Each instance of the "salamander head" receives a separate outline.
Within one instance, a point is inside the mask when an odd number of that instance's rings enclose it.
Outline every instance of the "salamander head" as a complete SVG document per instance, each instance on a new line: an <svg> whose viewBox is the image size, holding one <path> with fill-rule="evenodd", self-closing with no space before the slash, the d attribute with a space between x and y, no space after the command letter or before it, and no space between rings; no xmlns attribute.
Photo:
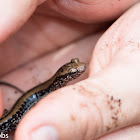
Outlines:
<svg viewBox="0 0 140 140"><path fill-rule="evenodd" d="M60 68L57 72L57 76L60 77L62 77L66 79L67 77L69 81L70 80L74 79L78 77L85 71L86 67L85 63L81 62L80 62L78 58L75 58L71 59L71 62L67 63Z"/></svg>
<svg viewBox="0 0 140 140"><path fill-rule="evenodd" d="M72 61L68 63L67 63L61 67L60 68L50 80L50 86L48 87L48 91L51 92L62 87L63 87L70 81L77 78L78 77L85 71L86 67L85 63L81 62L80 62L78 58L74 58L70 60Z"/></svg>

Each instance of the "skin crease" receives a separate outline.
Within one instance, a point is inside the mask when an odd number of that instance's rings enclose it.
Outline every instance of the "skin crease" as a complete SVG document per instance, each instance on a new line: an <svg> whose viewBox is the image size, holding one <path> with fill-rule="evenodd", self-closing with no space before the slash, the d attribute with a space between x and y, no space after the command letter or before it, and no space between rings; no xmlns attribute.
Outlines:
<svg viewBox="0 0 140 140"><path fill-rule="evenodd" d="M26 134L30 134L42 125L47 125L47 124L55 126L59 133L61 139L74 139L79 140L83 139L88 140L99 137L107 133L106 127L111 127L110 130L111 131L134 124L138 124L140 121L139 114L140 114L138 106L140 106L139 102L140 96L135 89L139 89L139 58L139 47L137 47L136 43L139 44L138 40L139 35L138 31L139 29L138 22L139 16L135 13L139 13L140 5L137 5L129 11L110 28L100 39L97 44L93 55L92 56L90 66L90 78L75 85L68 87L64 88L53 93L49 96L37 104L25 117L21 122L16 132L15 139L28 139L32 138ZM106 94L113 96L115 100L120 98L122 102L121 109L122 109L119 118L118 122L118 127L114 128L114 124L111 122L110 126L108 121L110 117L111 112L108 111L108 105L103 100ZM57 65L57 69L61 64L59 65L60 62L63 63L63 59L67 57L62 54L73 50L76 56L76 52L74 48L82 44L88 48L91 44L86 46L87 43L92 40L95 42L100 35L94 36L80 40L77 44L75 41L72 45L72 48L64 50L63 49L59 52L62 56L58 55L55 60L52 59L56 54L57 52L48 55L49 61L55 71L55 66L54 61ZM18 73L18 70L8 75L4 75L3 79L10 79L7 81L17 81L17 86L25 90L35 85L42 80L41 78L37 81L33 80L31 84L23 83L26 85L22 85L22 81L26 81L26 72L30 69L24 69L20 68ZM122 135L122 130L116 132L117 136L113 133L102 137L102 139L109 139L113 134L115 139L121 139L127 135L130 134L129 140L134 135L138 140L140 137L134 133L139 131L139 127L135 127L133 130L133 126L125 129L127 130ZM5 39L9 36L10 32L14 32L15 30L13 25L5 25L1 24L2 28L1 36L1 40ZM81 56L82 61L89 62L90 60L89 56L85 54L80 54L84 51L79 51L79 56ZM132 1L121 5L121 9L128 7L132 4ZM93 21L99 22L102 17L97 18L91 17ZM80 103L82 103L81 106L86 107L82 111L78 109ZM72 120L76 120L75 122L71 121L65 122L71 115ZM21 26L21 20L15 23L17 27ZM80 89L84 86L84 95L80 92L79 87ZM21 30L22 34L25 27L18 32L16 37L18 37ZM75 33L75 37L79 37L77 32L73 33L71 35L72 37ZM42 73L41 77L46 77L46 73ZM33 73L37 74L38 69L33 71ZM26 17L22 22L22 25L26 21ZM132 136L127 129L128 129L132 131ZM84 16L86 22L89 21L89 16L87 20ZM6 32L6 28L10 29L10 31ZM53 49L58 48L57 43L56 45ZM100 111L103 117L102 120L99 111ZM114 1L114 5L121 1L115 2ZM114 17L117 17L116 13L114 13ZM16 54L12 56L17 58ZM25 72L24 76L22 78L23 72ZM31 79L33 78L27 76L30 82L29 78ZM105 83L105 86L99 83ZM127 112L127 110L132 110L131 112ZM132 50L129 46L133 46ZM69 130L73 130L70 134ZM122 77L121 82L119 77ZM49 51L44 49L47 53ZM62 117L61 121L61 125L59 124ZM137 1L133 1L134 4ZM68 13L68 17L71 17ZM41 58L38 62L41 62ZM91 94L88 94L90 90ZM28 59L31 60L30 56ZM79 129L78 133L76 130ZM61 14L62 7L60 11ZM36 64L32 63L35 65L36 69ZM74 91L73 87L76 89ZM98 111L97 107L100 109ZM102 126L102 121L104 122ZM28 16L31 14L27 14ZM116 33L114 36L114 32ZM94 42L92 45L94 46ZM50 69L48 72L52 70ZM99 95L99 97L95 97ZM71 102L73 103L71 106ZM62 105L65 104L66 106ZM87 103L87 110L86 108Z"/></svg>

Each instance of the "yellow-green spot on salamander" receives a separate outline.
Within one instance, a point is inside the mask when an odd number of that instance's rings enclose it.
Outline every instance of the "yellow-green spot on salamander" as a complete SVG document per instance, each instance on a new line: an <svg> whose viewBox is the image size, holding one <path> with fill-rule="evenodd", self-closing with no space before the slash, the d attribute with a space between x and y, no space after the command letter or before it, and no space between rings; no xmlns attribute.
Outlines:
<svg viewBox="0 0 140 140"><path fill-rule="evenodd" d="M33 106L40 100L45 96L49 94L49 93L58 89L65 86L68 82L78 77L84 72L86 67L85 64L85 63L80 62L78 58L74 58L70 61L72 62L67 63L60 68L54 75L54 76L47 81L35 87L28 91L20 98L18 100L9 112L4 115L0 120L0 132L6 133L16 129L17 126L20 121L23 117L31 108Z"/></svg>

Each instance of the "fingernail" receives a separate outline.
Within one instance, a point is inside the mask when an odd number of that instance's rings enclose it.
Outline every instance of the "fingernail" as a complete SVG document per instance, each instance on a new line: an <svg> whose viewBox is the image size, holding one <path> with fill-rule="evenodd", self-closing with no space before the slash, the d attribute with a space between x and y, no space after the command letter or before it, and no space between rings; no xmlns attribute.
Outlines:
<svg viewBox="0 0 140 140"><path fill-rule="evenodd" d="M31 137L32 140L58 140L58 134L55 128L54 128L50 126L44 126L32 132Z"/></svg>

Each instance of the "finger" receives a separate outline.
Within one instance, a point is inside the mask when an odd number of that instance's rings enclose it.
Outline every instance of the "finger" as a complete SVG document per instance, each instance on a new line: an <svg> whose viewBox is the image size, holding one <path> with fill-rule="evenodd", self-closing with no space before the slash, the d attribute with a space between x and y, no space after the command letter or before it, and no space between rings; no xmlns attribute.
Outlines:
<svg viewBox="0 0 140 140"><path fill-rule="evenodd" d="M88 140L96 138L101 136L114 130L133 124L140 122L139 113L140 106L138 96L133 95L135 98L130 97L126 99L126 95L123 95L122 93L110 91L110 87L104 87L96 83L103 83L99 77L99 79L94 77L96 79L89 79L85 81L79 83L74 86L70 86L57 91L51 94L38 103L24 118L19 124L16 132L15 139L18 140L19 138L29 140L35 140L39 138L43 140L46 139L63 140L67 139L68 140L79 140L83 139ZM128 108L132 111L128 113ZM105 75L109 76L106 72ZM132 104L129 102L131 100ZM135 102L135 105L132 103Z"/></svg>
<svg viewBox="0 0 140 140"><path fill-rule="evenodd" d="M15 0L1 0L0 3L0 18L1 16L0 25L0 42L1 42L7 38L10 35L19 29L27 20L31 15L35 9L36 7L40 2L39 0L19 0L21 1Z"/></svg>
<svg viewBox="0 0 140 140"><path fill-rule="evenodd" d="M89 74L91 76L98 72L102 70L111 63L116 60L116 56L117 57L117 61L121 61L120 62L126 57L127 54L130 58L133 53L134 52L138 52L139 48L138 46L140 42L139 41L139 35L140 37L139 28L139 21L140 15L137 13L140 12L140 3L134 6L118 19L106 32L100 39L97 43L95 48L90 67L91 69L89 70L91 70Z"/></svg>
<svg viewBox="0 0 140 140"><path fill-rule="evenodd" d="M1 76L18 67L22 65L51 51L53 51L82 37L102 29L107 25L103 24L95 24L97 25L89 24L85 24L77 22L72 20L68 20L67 18L61 17L59 13L54 12L56 13L52 16L52 11L43 3L42 5L38 6L33 15L32 12L35 10L35 5L37 0L22 1L18 1L18 3L15 2L15 0L12 0L12 7L11 5L9 6L7 12L10 8L13 12L7 16L4 15L5 11L4 10L3 15L4 19L6 16L7 24L2 25L5 27L1 27L1 23L0 26L1 30L0 35L1 41L3 40L2 37L6 39L10 33L14 33L14 34L10 36L7 40L0 44L0 62L1 66L0 75ZM21 26L27 21L28 22L19 30L15 33L16 28L18 29L17 25ZM25 8L26 1L29 6ZM32 14L31 18L28 21L28 17ZM5 60L7 60L7 63L4 63ZM14 16L16 12L17 16ZM6 1L2 2L5 3ZM18 7L23 6L20 8ZM24 14L20 13L23 12ZM1 20L4 22L6 21ZM32 8L29 7L32 6Z"/></svg>
<svg viewBox="0 0 140 140"><path fill-rule="evenodd" d="M140 125L136 125L132 126L129 127L125 128L124 128L120 130L116 131L115 132L102 137L103 138L95 139L98 140L130 140L134 139L135 140L139 140L140 138L140 132L139 134L140 130Z"/></svg>
<svg viewBox="0 0 140 140"><path fill-rule="evenodd" d="M70 43L75 40L93 32L101 27L101 25L95 26L90 24L90 25L83 24L71 21L62 21L62 19L58 19L51 17L48 19L49 16L44 17L44 14L40 15L34 14L32 17L24 27L0 45L0 65L1 63L0 76L1 76L17 68L17 67L29 62L46 54L59 48L59 50L62 46L65 47L65 45ZM37 26L36 21L39 22ZM4 63L6 59L7 61L8 62ZM60 36L62 33L63 37Z"/></svg>
<svg viewBox="0 0 140 140"><path fill-rule="evenodd" d="M65 0L60 1L50 0L52 1L47 1L47 5L48 5L54 10L77 21L80 21L88 23L94 23L107 21L116 19L118 17L131 6L140 0L125 0L121 1L103 0L97 1L99 0L72 0L74 1L69 0L63 1Z"/></svg>

